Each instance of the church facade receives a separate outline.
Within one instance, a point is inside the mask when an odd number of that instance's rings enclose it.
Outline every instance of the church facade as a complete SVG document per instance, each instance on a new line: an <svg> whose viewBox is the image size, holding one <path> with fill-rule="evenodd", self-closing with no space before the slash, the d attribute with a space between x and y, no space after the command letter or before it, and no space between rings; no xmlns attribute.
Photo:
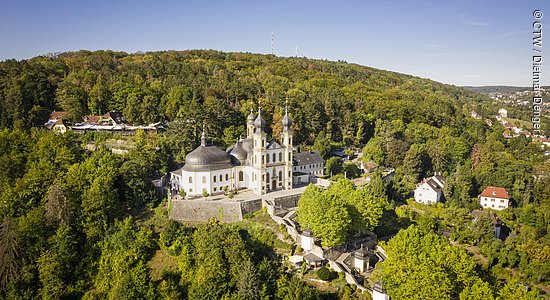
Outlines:
<svg viewBox="0 0 550 300"><path fill-rule="evenodd" d="M265 130L267 125L261 114L261 109L256 117L252 111L247 119L247 137L239 140L225 152L214 145L207 145L207 133L203 131L201 139L201 145L187 155L185 164L181 169L171 172L171 189L176 192L183 192L189 197L219 194L228 191L234 191L248 189L259 195L265 194L271 191L293 189L293 164L291 120L287 110L282 120L283 130L280 144L275 141L268 142Z"/></svg>

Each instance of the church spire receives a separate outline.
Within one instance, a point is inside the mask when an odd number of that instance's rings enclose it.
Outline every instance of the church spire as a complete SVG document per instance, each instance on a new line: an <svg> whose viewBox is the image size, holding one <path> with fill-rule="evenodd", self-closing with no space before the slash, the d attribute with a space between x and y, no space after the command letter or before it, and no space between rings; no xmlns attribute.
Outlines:
<svg viewBox="0 0 550 300"><path fill-rule="evenodd" d="M207 143L207 140L206 129L205 125L203 125L203 129L201 137L201 146L206 147Z"/></svg>
<svg viewBox="0 0 550 300"><path fill-rule="evenodd" d="M287 131L289 130L291 125L292 125L292 122L288 114L288 101L287 99L287 103L285 106L285 114L282 120L283 130L283 131Z"/></svg>

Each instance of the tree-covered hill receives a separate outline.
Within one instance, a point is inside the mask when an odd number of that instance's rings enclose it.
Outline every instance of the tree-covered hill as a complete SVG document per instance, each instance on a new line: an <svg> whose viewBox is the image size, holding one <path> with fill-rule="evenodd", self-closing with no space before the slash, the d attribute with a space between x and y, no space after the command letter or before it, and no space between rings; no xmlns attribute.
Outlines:
<svg viewBox="0 0 550 300"><path fill-rule="evenodd" d="M463 118L464 107L480 110L476 103L484 97L464 89L410 76L347 63L301 58L288 58L246 53L226 53L208 50L177 51L130 54L110 51L83 51L36 57L23 61L7 60L0 63L0 127L26 128L43 124L51 110L68 110L70 119L77 122L83 115L122 110L127 120L136 124L181 120L200 127L205 122L210 130L222 138L223 128L242 125L249 109L260 104L268 122L281 119L281 111L287 99L297 130L296 142L312 142L318 132L325 130L334 141L358 145L364 143L373 134L373 119L401 119L405 122L417 121L439 127L453 125Z"/></svg>

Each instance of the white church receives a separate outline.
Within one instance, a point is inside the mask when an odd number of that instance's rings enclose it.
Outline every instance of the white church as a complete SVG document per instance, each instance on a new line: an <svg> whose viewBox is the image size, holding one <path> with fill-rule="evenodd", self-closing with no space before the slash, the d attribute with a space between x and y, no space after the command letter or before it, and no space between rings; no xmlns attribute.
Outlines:
<svg viewBox="0 0 550 300"><path fill-rule="evenodd" d="M181 169L171 172L171 189L176 192L183 192L189 197L200 196L206 193L210 195L218 194L229 191L248 189L260 196L271 191L293 189L293 155L291 121L287 109L282 120L283 130L280 144L275 141L267 142L266 130L266 123L261 114L261 109L256 117L252 111L247 119L247 137L238 141L231 147L224 151L213 145L207 145L206 131L202 132L201 145L187 155L185 164ZM323 169L324 163L317 168Z"/></svg>

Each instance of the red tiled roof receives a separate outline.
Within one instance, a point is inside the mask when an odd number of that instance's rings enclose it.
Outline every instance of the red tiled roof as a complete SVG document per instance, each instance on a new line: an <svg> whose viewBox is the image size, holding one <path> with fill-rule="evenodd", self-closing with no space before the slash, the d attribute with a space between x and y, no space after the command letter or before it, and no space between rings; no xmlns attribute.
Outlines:
<svg viewBox="0 0 550 300"><path fill-rule="evenodd" d="M505 188L499 187L487 186L480 195L482 197L490 197L504 199L510 199L510 198Z"/></svg>
<svg viewBox="0 0 550 300"><path fill-rule="evenodd" d="M50 116L50 120L57 120L64 116L67 113L63 111L53 111Z"/></svg>
<svg viewBox="0 0 550 300"><path fill-rule="evenodd" d="M89 115L84 117L84 122L95 123L99 122L99 121L101 118L101 116L93 115Z"/></svg>

